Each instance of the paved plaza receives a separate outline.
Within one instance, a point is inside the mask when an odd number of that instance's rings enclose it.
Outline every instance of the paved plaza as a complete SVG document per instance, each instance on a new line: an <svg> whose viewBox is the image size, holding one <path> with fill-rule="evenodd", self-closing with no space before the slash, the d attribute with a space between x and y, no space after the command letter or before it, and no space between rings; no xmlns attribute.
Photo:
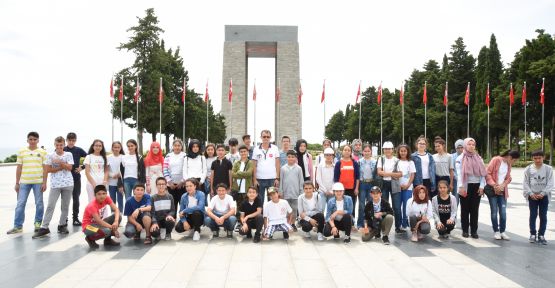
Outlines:
<svg viewBox="0 0 555 288"><path fill-rule="evenodd" d="M488 201L484 197L480 210L480 240L462 238L459 225L450 240L440 240L435 230L431 236L418 243L410 243L408 235L389 235L393 245L385 246L379 241L361 243L359 233L354 233L352 242L346 246L342 241L329 240L322 242L305 238L294 232L288 242L283 241L278 232L274 240L256 244L241 237L212 239L209 229L203 228L200 241L195 243L188 237L173 232L174 241L161 241L148 246L121 237L121 247L106 249L102 246L96 251L90 253L80 227L69 227L70 235L55 234L59 215L58 207L51 223L52 236L42 239L31 240L34 211L33 196L29 197L23 234L9 236L4 233L12 227L16 196L13 190L15 167L0 167L0 287L243 287L458 287L552 287L555 282L555 203L551 203L548 214L547 247L528 243L528 206L522 195L522 169L514 169L507 212L510 241L494 240L490 225ZM88 200L83 187L82 204ZM48 190L44 196L46 206Z"/></svg>

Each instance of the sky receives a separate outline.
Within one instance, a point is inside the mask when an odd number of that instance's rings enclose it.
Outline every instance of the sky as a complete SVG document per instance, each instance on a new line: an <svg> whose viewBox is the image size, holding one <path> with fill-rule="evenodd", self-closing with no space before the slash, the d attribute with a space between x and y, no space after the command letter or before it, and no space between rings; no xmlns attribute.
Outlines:
<svg viewBox="0 0 555 288"><path fill-rule="evenodd" d="M538 27L555 34L552 13L555 9L555 1L543 0L529 1L297 1L282 0L269 4L264 1L24 1L2 0L0 4L0 95L0 130L5 137L0 142L0 157L4 158L9 151L25 145L27 131L39 131L42 144L51 151L54 137L73 131L78 134L78 146L87 147L97 137L107 143L112 140L109 89L110 75L132 64L133 54L115 49L131 35L125 30L137 24L137 17L143 17L147 8L154 7L167 47L179 47L190 77L188 87L202 93L208 80L210 97L217 112L221 107L224 25L298 25L300 72L303 90L303 137L311 143L319 142L323 139L324 113L320 100L324 78L326 82L326 119L355 100L359 82L363 90L382 81L384 88L394 89L400 87L414 69L421 69L426 60L433 59L439 62L458 36L463 37L468 50L476 57L481 47L488 44L491 33L496 35L503 62L508 65L527 39L534 38ZM263 117L274 113L273 59L251 59L249 63L249 95L256 78L257 98L257 135L262 128L274 128L273 117ZM123 139L135 138L135 130L124 129ZM253 124L254 113L249 111L249 133L254 134ZM120 140L120 125L115 122L116 140Z"/></svg>

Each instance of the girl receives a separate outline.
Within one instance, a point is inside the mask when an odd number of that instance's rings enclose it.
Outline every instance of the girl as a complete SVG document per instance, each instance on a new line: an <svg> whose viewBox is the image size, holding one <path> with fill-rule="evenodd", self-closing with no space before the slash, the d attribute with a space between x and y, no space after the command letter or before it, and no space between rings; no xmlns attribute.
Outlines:
<svg viewBox="0 0 555 288"><path fill-rule="evenodd" d="M440 238L449 239L450 233L455 227L457 211L457 201L455 197L449 193L448 181L443 180L438 181L438 188L439 194L432 199L433 215Z"/></svg>
<svg viewBox="0 0 555 288"><path fill-rule="evenodd" d="M207 173L204 192L206 195L205 200L206 206L208 203L208 196L211 191L211 189L210 182L211 184L212 170L209 168L212 167L212 163L217 159L216 153L216 149L215 144L211 143L210 143L206 145L206 149L205 150L204 155L206 159L207 166Z"/></svg>
<svg viewBox="0 0 555 288"><path fill-rule="evenodd" d="M356 205L356 203L360 181L360 170L358 162L353 160L351 157L352 155L352 150L349 145L345 145L342 150L342 158L335 164L334 175L334 183L341 182L344 188L344 194L352 198L353 206L354 208ZM353 208L351 212L354 221L355 212Z"/></svg>
<svg viewBox="0 0 555 288"><path fill-rule="evenodd" d="M122 177L121 168L122 157L124 154L121 142L116 141L112 143L111 152L112 150L112 154L107 157L110 169L109 176L109 193L110 197L115 204L117 204L119 210L123 212L124 200L124 193Z"/></svg>
<svg viewBox="0 0 555 288"><path fill-rule="evenodd" d="M455 166L457 173L457 180L459 199L461 207L461 224L463 232L462 237L469 238L469 225L472 238L476 239L480 238L477 233L480 199L483 195L483 191L485 184L485 177L487 173L482 159L476 151L476 141L472 138L465 138L463 145L463 153L455 160Z"/></svg>
<svg viewBox="0 0 555 288"><path fill-rule="evenodd" d="M402 176L400 172L393 172L397 163L398 159L393 155L394 149L393 143L389 141L385 141L382 147L383 151L383 155L377 159L377 172L379 176L383 177L383 181L381 189L382 194L382 198L386 201L390 203L389 196L391 192L391 185L392 177L397 178Z"/></svg>
<svg viewBox="0 0 555 288"><path fill-rule="evenodd" d="M174 202L174 211L177 211L178 203L185 192L183 176L183 166L185 154L183 151L183 142L179 139L175 139L172 144L172 153L168 153L164 159L163 172L165 178L167 182L168 192L173 196Z"/></svg>
<svg viewBox="0 0 555 288"><path fill-rule="evenodd" d="M435 182L439 183L440 180L446 180L449 186L449 191L453 191L453 184L454 170L452 158L451 154L447 153L446 148L446 144L444 140L440 137L436 135L434 142L434 146L437 153L433 155L433 159L435 164Z"/></svg>
<svg viewBox="0 0 555 288"><path fill-rule="evenodd" d="M397 149L397 156L399 160L398 165L398 170L402 175L400 179L401 192L393 194L392 195L393 208L395 212L395 220L396 232L400 233L404 232L404 229L408 227L408 218L406 208L408 200L412 197L413 183L412 185L415 176L416 170L414 163L410 157L410 147L405 144L400 144Z"/></svg>
<svg viewBox="0 0 555 288"><path fill-rule="evenodd" d="M204 200L205 202L205 194L199 190L199 182L195 179L187 179L185 182L185 188L187 193L183 194L180 201L179 215L180 219L174 230L179 233L193 229L193 241L197 241L200 240L200 229L203 224L204 219L205 207Z"/></svg>
<svg viewBox="0 0 555 288"><path fill-rule="evenodd" d="M357 228L360 229L364 226L364 212L366 201L370 201L370 191L372 187L372 183L374 172L376 168L376 161L372 159L372 148L369 144L365 144L362 150L363 158L360 158L359 162L360 170L360 180L359 193L358 197L359 205L357 223Z"/></svg>
<svg viewBox="0 0 555 288"><path fill-rule="evenodd" d="M517 151L508 150L498 156L492 158L487 168L486 183L493 188L494 195L487 195L490 205L492 226L494 233L494 238L497 240L510 240L510 237L505 233L506 223L506 200L508 197L508 186L512 179L510 174L511 172L511 167L520 157L520 153ZM499 222L498 219L498 212L499 214Z"/></svg>
<svg viewBox="0 0 555 288"><path fill-rule="evenodd" d="M89 149L88 154L85 158L84 162L85 168L85 172L87 179L87 186L88 198L89 204L94 198L94 188L98 185L103 185L107 186L110 171L107 160L106 153L103 142L99 139L93 141L93 142Z"/></svg>
<svg viewBox="0 0 555 288"><path fill-rule="evenodd" d="M205 156L203 156L200 147L200 141L196 139L192 139L189 144L186 158L184 160L183 171L183 175L184 179L195 178L199 183L198 190L205 191L205 185L204 185L207 173L207 163Z"/></svg>
<svg viewBox="0 0 555 288"><path fill-rule="evenodd" d="M316 184L318 191L322 193L326 198L326 202L334 196L332 188L334 181L334 171L335 153L332 148L325 148L324 153L325 158L318 166L316 172Z"/></svg>
<svg viewBox="0 0 555 288"><path fill-rule="evenodd" d="M409 203L407 207L407 214L409 218L410 225L412 233L411 241L416 242L424 237L424 235L429 234L431 229L430 224L430 220L433 216L432 210L433 210L431 202L428 197L428 193L427 188L423 185L418 185L413 192L413 199Z"/></svg>
<svg viewBox="0 0 555 288"><path fill-rule="evenodd" d="M145 175L145 171L143 158L138 152L138 143L133 139L129 139L126 144L128 151L127 155L122 155L121 171L123 178L125 197L126 199L131 197L134 185L138 182L142 183L146 183Z"/></svg>
<svg viewBox="0 0 555 288"><path fill-rule="evenodd" d="M435 194L435 164L432 155L427 152L428 141L425 137L421 135L417 140L416 145L417 150L411 156L415 164L416 172L414 181L413 185L424 185L427 189L428 193L430 193L429 198L430 200Z"/></svg>
<svg viewBox="0 0 555 288"><path fill-rule="evenodd" d="M145 159L144 163L146 171L146 190L148 194L157 194L156 179L163 176L163 168L164 158L159 142L152 142L150 148L150 149Z"/></svg>
<svg viewBox="0 0 555 288"><path fill-rule="evenodd" d="M297 163L301 168L303 175L305 181L312 181L313 177L313 169L312 156L307 150L307 141L303 139L299 139L296 144L295 149L297 153Z"/></svg>

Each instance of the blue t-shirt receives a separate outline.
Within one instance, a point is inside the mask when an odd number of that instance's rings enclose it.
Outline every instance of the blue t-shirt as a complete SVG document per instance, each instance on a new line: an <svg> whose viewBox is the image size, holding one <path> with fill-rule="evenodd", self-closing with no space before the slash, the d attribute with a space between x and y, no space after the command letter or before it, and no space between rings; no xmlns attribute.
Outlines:
<svg viewBox="0 0 555 288"><path fill-rule="evenodd" d="M144 207L151 206L151 199L150 195L146 194L144 194L141 200L137 203L136 199L132 196L126 200L124 211L124 216L130 216L136 209Z"/></svg>

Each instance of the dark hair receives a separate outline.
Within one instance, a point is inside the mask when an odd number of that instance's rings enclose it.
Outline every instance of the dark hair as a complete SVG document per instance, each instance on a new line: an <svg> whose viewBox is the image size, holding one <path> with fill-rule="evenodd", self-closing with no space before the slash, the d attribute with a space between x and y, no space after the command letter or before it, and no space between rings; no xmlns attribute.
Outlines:
<svg viewBox="0 0 555 288"><path fill-rule="evenodd" d="M122 149L121 149L120 153L121 155L125 155L122 144L120 141L115 141L111 144L113 145L111 146L113 150L113 146L117 144L119 144Z"/></svg>
<svg viewBox="0 0 555 288"><path fill-rule="evenodd" d="M265 133L270 135L271 137L271 133L270 130L264 129L266 130L262 130L260 134L262 137L262 133L263 135Z"/></svg>
<svg viewBox="0 0 555 288"><path fill-rule="evenodd" d="M31 137L38 138L39 138L39 136L38 132L37 132L31 131L33 132L30 132L27 134L27 138Z"/></svg>
<svg viewBox="0 0 555 288"><path fill-rule="evenodd" d="M216 190L220 188L223 188L227 190L228 188L228 186L227 185L223 183L218 183L220 184L217 184L215 188L216 188Z"/></svg>
<svg viewBox="0 0 555 288"><path fill-rule="evenodd" d="M285 135L281 137L282 142L284 139L292 140L291 139L289 136Z"/></svg>
<svg viewBox="0 0 555 288"><path fill-rule="evenodd" d="M381 191L380 187L376 186L374 186L372 187L370 192L373 193L371 192L375 192L378 191L376 192L381 193Z"/></svg>
<svg viewBox="0 0 555 288"><path fill-rule="evenodd" d="M95 196L98 192L102 191L107 192L106 186L101 184L96 186L95 185L94 191Z"/></svg>
<svg viewBox="0 0 555 288"><path fill-rule="evenodd" d="M132 190L134 191L135 189L141 187L141 188L146 189L145 186L145 184L140 182L137 182L134 186Z"/></svg>
<svg viewBox="0 0 555 288"><path fill-rule="evenodd" d="M139 164L137 165L142 165L140 163L139 150L138 152L139 147L137 141L133 139L129 139L126 143L127 144L131 143L132 144L135 146L135 152L136 162ZM123 148L122 150L122 155L123 153ZM141 166L137 166L139 167Z"/></svg>
<svg viewBox="0 0 555 288"><path fill-rule="evenodd" d="M322 146L325 142L329 142L331 147L332 145L332 141L330 139L326 138L322 141Z"/></svg>
<svg viewBox="0 0 555 288"><path fill-rule="evenodd" d="M424 135L420 135L417 139L415 143L416 148L418 148L418 143L420 140L424 140L426 144L426 146L428 145L428 141L426 137Z"/></svg>
<svg viewBox="0 0 555 288"><path fill-rule="evenodd" d="M187 178L189 179L185 180L185 184L186 182L190 182L195 186L195 190L197 190L200 184L198 180L195 178Z"/></svg>
<svg viewBox="0 0 555 288"><path fill-rule="evenodd" d="M434 139L434 144L438 144L442 145L444 150L446 150L446 145L445 141L442 137L438 136L437 135ZM448 152L446 151L445 151L443 152Z"/></svg>
<svg viewBox="0 0 555 288"><path fill-rule="evenodd" d="M539 149L540 150L536 150L531 153L531 157L534 157L539 156L544 157L545 155L543 150Z"/></svg>
<svg viewBox="0 0 555 288"><path fill-rule="evenodd" d="M511 158L515 159L519 159L520 157L520 153L519 151L511 150L507 150L500 154L501 157L511 156Z"/></svg>
<svg viewBox="0 0 555 288"><path fill-rule="evenodd" d="M100 152L100 154L104 161L104 168L106 168L108 164L106 155L105 146L102 140L96 139L92 142L88 152L89 155L94 153L94 144L98 142L100 142L102 145L102 149ZM137 163L139 163L138 160Z"/></svg>
<svg viewBox="0 0 555 288"><path fill-rule="evenodd" d="M252 137L248 134L246 134L242 136L242 140L244 143L245 139L249 139Z"/></svg>
<svg viewBox="0 0 555 288"><path fill-rule="evenodd" d="M406 144L399 144L397 148L397 157L399 160L403 160L405 159L401 159L400 152L399 152L401 148L405 148L407 151L406 160L411 161L412 161L411 155L411 151L409 146Z"/></svg>
<svg viewBox="0 0 555 288"><path fill-rule="evenodd" d="M362 148L362 150L367 149L365 148L370 148L371 153L372 151L372 146L369 144L364 144Z"/></svg>
<svg viewBox="0 0 555 288"><path fill-rule="evenodd" d="M158 183L158 181L163 180L166 184L167 182L167 180L163 177L158 177L155 182L157 185Z"/></svg>
<svg viewBox="0 0 555 288"><path fill-rule="evenodd" d="M59 137L56 137L54 141L56 142L54 143L61 143L65 142L65 139L61 136L57 136Z"/></svg>
<svg viewBox="0 0 555 288"><path fill-rule="evenodd" d="M228 141L228 145L230 146L234 146L238 145L238 140L235 138L230 138Z"/></svg>
<svg viewBox="0 0 555 288"><path fill-rule="evenodd" d="M247 192L251 190L254 190L258 195L258 191L257 187L253 186L249 186L251 187L248 187Z"/></svg>
<svg viewBox="0 0 555 288"><path fill-rule="evenodd" d="M247 145L241 145L238 147L238 151L244 150L248 150L249 149L245 146Z"/></svg>
<svg viewBox="0 0 555 288"><path fill-rule="evenodd" d="M221 148L225 150L226 150L226 148L224 144L217 144L216 146L216 150L217 150Z"/></svg>
<svg viewBox="0 0 555 288"><path fill-rule="evenodd" d="M207 158L211 156L208 156L206 151L208 150L208 147L212 147L214 150L214 156L216 151L216 147L215 144L211 143L208 143L205 147L204 156ZM212 157L214 157L213 155Z"/></svg>
<svg viewBox="0 0 555 288"><path fill-rule="evenodd" d="M76 133L72 132L69 132L66 137L67 140L76 140L77 138Z"/></svg>
<svg viewBox="0 0 555 288"><path fill-rule="evenodd" d="M313 186L311 187L315 188L313 183L309 180L307 182L306 180L303 184L303 188L306 186Z"/></svg>
<svg viewBox="0 0 555 288"><path fill-rule="evenodd" d="M440 180L437 184L439 188L440 183L441 184L443 184L448 187L449 187L449 185L447 181L445 180Z"/></svg>
<svg viewBox="0 0 555 288"><path fill-rule="evenodd" d="M423 185L419 185L415 187L413 191L413 201L419 204L427 203L429 199L428 193L428 189ZM418 196L418 195L422 189L425 193L425 197L424 200L421 200Z"/></svg>
<svg viewBox="0 0 555 288"><path fill-rule="evenodd" d="M294 150L288 150L286 154L287 156L292 155L296 157L297 155L296 151Z"/></svg>

